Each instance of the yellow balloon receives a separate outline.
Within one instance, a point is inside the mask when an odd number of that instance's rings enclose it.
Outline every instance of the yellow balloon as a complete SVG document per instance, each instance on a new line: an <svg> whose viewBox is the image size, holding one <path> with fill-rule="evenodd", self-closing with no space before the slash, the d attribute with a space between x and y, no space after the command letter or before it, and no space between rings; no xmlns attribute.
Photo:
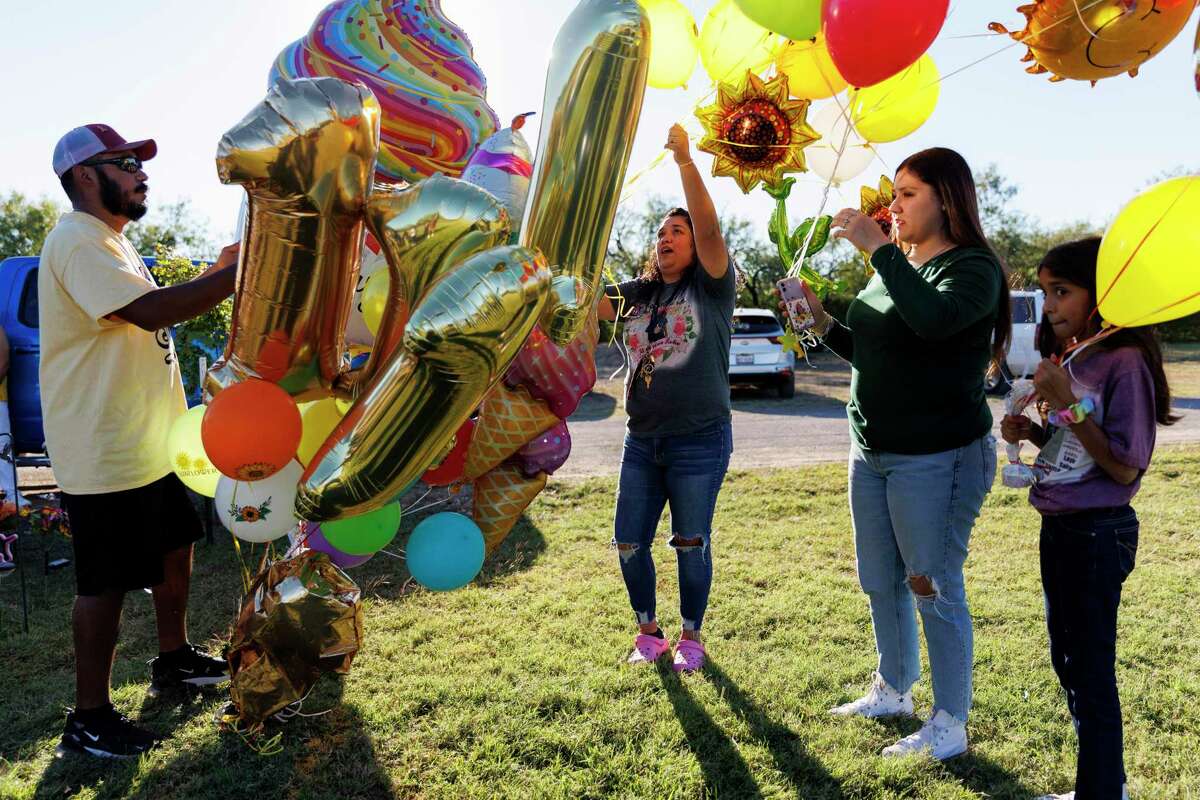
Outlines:
<svg viewBox="0 0 1200 800"><path fill-rule="evenodd" d="M811 40L789 41L781 48L776 63L778 69L787 76L790 95L806 99L821 99L831 97L846 88L848 84L838 71L829 54L823 36L819 35Z"/></svg>
<svg viewBox="0 0 1200 800"><path fill-rule="evenodd" d="M361 298L361 308L364 321L368 329L372 335L377 335L380 327L386 306L390 287L390 276L388 271L384 269L378 271L369 277L364 286Z"/></svg>
<svg viewBox="0 0 1200 800"><path fill-rule="evenodd" d="M332 432L344 414L336 400L331 397L322 400L306 404L301 408L302 431L301 440L297 452L297 459L302 465L307 466L317 451Z"/></svg>
<svg viewBox="0 0 1200 800"><path fill-rule="evenodd" d="M206 455L201 438L201 426L206 406L200 405L192 408L176 419L169 432L167 443L168 457L172 468L186 486L199 494L209 497L214 497L221 474L213 465Z"/></svg>
<svg viewBox="0 0 1200 800"><path fill-rule="evenodd" d="M1097 267L1097 295L1101 316L1111 324L1126 327L1156 324L1200 312L1200 227L1196 221L1200 216L1200 174L1164 181L1144 191L1127 204L1106 232L1100 248Z"/></svg>
<svg viewBox="0 0 1200 800"><path fill-rule="evenodd" d="M737 84L741 82L748 70L757 73L761 72L774 60L780 41L779 37L751 20L737 7L733 0L720 0L706 16L700 36L700 56L706 71L714 81Z"/></svg>
<svg viewBox="0 0 1200 800"><path fill-rule="evenodd" d="M698 54L698 34L695 22L689 10L678 0L640 0L651 27L651 47L647 80L651 87L669 89L681 86L687 82L693 72Z"/></svg>
<svg viewBox="0 0 1200 800"><path fill-rule="evenodd" d="M932 115L938 101L940 74L931 57L927 53L911 66L877 84L851 93L850 108L853 125L863 138L874 143L895 141L914 132Z"/></svg>

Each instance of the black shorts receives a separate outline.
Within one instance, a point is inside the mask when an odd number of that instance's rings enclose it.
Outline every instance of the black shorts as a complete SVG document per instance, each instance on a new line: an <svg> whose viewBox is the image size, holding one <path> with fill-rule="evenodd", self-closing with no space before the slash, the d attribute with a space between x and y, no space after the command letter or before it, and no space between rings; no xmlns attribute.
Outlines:
<svg viewBox="0 0 1200 800"><path fill-rule="evenodd" d="M185 487L176 474L172 473L144 487L102 494L78 495L62 493L62 505L68 516L74 553L77 595L94 596L115 590L127 591L150 587L162 583L164 555L197 541L203 534L203 527Z"/></svg>

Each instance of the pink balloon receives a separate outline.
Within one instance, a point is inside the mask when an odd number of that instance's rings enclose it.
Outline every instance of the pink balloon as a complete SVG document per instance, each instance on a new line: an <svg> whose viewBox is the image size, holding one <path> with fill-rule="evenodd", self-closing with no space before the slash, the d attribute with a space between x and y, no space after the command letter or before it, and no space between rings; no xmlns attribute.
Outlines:
<svg viewBox="0 0 1200 800"><path fill-rule="evenodd" d="M532 477L541 472L551 474L565 463L571 451L571 438L565 420L559 423L528 443L519 450L516 456L517 461L527 477Z"/></svg>
<svg viewBox="0 0 1200 800"><path fill-rule="evenodd" d="M552 413L561 419L566 419L574 412L580 400L595 384L596 376L594 353L598 338L598 331L593 321L567 347L561 347L548 338L539 327L535 327L504 378L509 386L525 386L533 397L544 400Z"/></svg>
<svg viewBox="0 0 1200 800"><path fill-rule="evenodd" d="M932 43L943 26L950 0L825 0L822 11L822 26L828 51L842 76L854 87L861 88L878 83L896 74L916 62Z"/></svg>

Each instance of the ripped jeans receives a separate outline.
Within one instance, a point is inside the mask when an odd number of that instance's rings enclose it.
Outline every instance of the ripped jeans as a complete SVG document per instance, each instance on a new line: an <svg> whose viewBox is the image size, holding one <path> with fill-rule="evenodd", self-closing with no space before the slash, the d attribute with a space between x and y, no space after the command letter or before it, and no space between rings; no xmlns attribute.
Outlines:
<svg viewBox="0 0 1200 800"><path fill-rule="evenodd" d="M647 438L625 437L616 507L614 544L618 550L620 568L638 624L647 624L656 620L656 574L651 549L664 506L669 502L672 534L670 544L675 548L680 588L680 609L683 629L699 631L706 610L712 579L711 525L717 499L732 453L732 423L725 421L695 434ZM677 540L700 540L697 544L680 545Z"/></svg>
<svg viewBox="0 0 1200 800"><path fill-rule="evenodd" d="M907 692L920 676L920 655L914 605L919 609L928 646L935 710L944 710L965 723L972 701L973 633L963 574L970 534L996 473L996 442L989 434L959 448L932 454L908 455L863 450L852 443L849 461L849 491L860 586L868 596L878 655L878 672L896 691Z"/></svg>

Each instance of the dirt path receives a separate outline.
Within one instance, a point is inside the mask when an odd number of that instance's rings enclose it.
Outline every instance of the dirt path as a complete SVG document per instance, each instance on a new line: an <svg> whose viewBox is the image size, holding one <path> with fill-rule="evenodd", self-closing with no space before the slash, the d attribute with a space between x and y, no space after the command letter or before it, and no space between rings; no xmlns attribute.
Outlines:
<svg viewBox="0 0 1200 800"><path fill-rule="evenodd" d="M844 405L849 393L849 369L831 355L813 359L814 369L802 366L797 371L796 397L788 400L777 399L772 392L734 389L733 399L734 451L730 468L788 467L823 462L845 461L850 441ZM618 473L626 418L620 403L621 387L619 381L599 381L595 391L584 398L577 413L568 421L573 442L569 461L555 473L555 477L571 478ZM1158 429L1159 444L1200 443L1200 396L1177 396L1175 405L1184 418L1172 427ZM994 433L999 439L999 421L1003 411L1000 399L990 400L996 425Z"/></svg>

